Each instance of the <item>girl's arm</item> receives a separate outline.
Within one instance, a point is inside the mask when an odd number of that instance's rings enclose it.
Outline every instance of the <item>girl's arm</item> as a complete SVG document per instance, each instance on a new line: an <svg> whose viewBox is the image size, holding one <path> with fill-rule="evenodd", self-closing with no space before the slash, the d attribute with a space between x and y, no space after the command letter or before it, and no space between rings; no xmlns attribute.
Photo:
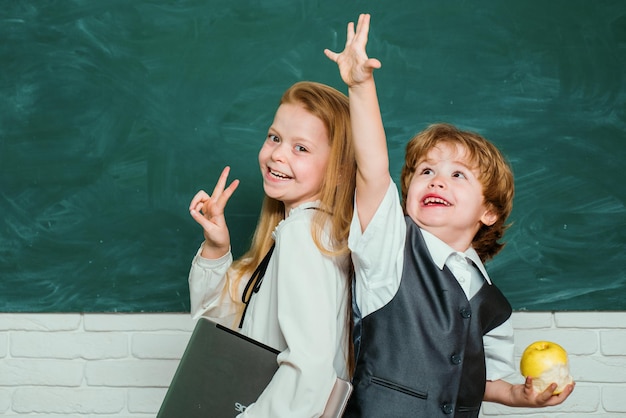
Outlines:
<svg viewBox="0 0 626 418"><path fill-rule="evenodd" d="M347 29L347 39L344 51L338 54L326 49L324 54L338 64L343 81L348 85L349 91L352 131L357 163L356 203L362 231L364 231L374 215L388 188L390 180L389 163L385 133L382 121L373 74L373 70L381 67L380 60L368 57L365 50L368 38L370 14L360 14L355 33L354 23L350 22Z"/></svg>
<svg viewBox="0 0 626 418"><path fill-rule="evenodd" d="M237 288L233 290L231 282L226 274L232 262L232 256L230 252L217 260L201 258L202 247L196 255L193 260L188 279L190 299L190 312L193 319L203 316L228 327L232 328L240 311L235 295L241 295ZM228 292L225 291L228 285Z"/></svg>
<svg viewBox="0 0 626 418"><path fill-rule="evenodd" d="M205 241L193 260L188 280L190 293L191 313L194 318L204 315L231 327L232 323L225 323L224 319L236 315L237 311L237 306L224 290L226 286L230 286L226 273L232 262L232 256L230 252L230 238L224 215L224 209L229 199L239 184L238 180L233 181L229 186L225 187L230 167L225 167L220 176L211 196L201 190L195 195L190 204L189 210L191 215L196 222L202 226Z"/></svg>

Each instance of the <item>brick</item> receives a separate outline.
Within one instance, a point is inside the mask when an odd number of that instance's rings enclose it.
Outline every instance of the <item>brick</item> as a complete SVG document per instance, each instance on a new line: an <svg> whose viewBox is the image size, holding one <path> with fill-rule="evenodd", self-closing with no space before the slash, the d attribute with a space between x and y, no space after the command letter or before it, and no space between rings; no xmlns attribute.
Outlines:
<svg viewBox="0 0 626 418"><path fill-rule="evenodd" d="M191 319L190 314L90 314L85 317L84 326L86 330L91 331L158 331L162 330L167 331L191 331L195 325L195 321Z"/></svg>
<svg viewBox="0 0 626 418"><path fill-rule="evenodd" d="M155 417L167 392L167 388L146 388L144 389L130 389L128 392L128 411L134 413L148 413Z"/></svg>
<svg viewBox="0 0 626 418"><path fill-rule="evenodd" d="M112 415L104 414L59 414L53 413L47 414L37 414L33 415L27 414L19 414L15 414L7 415L2 415L3 418L28 418L32 417L37 418L154 418L154 416L142 415L132 415L118 414Z"/></svg>
<svg viewBox="0 0 626 418"><path fill-rule="evenodd" d="M570 372L576 381L603 383L624 383L626 379L626 358L593 356L570 356Z"/></svg>
<svg viewBox="0 0 626 418"><path fill-rule="evenodd" d="M0 388L0 415L4 416L6 411L9 409L11 404L12 390Z"/></svg>
<svg viewBox="0 0 626 418"><path fill-rule="evenodd" d="M175 360L105 360L103 361L94 361L86 363L85 375L88 385L93 386L132 387L168 387L175 372L179 362Z"/></svg>
<svg viewBox="0 0 626 418"><path fill-rule="evenodd" d="M169 313L149 314L0 314L0 415L7 418L20 418L26 414L44 418L154 418L164 397L195 323L188 314ZM626 417L622 401L626 392L626 312L514 312L512 319L515 330L517 361L526 345L538 339L554 341L564 346L570 355L572 374L577 382L575 391L564 404L554 408L512 408L485 403L481 417L542 417L561 418ZM42 410L35 413L20 412L12 407L13 396L20 390L20 409ZM99 391L103 391L105 399L112 399L108 405L99 404ZM73 394L78 392L81 404L78 408L71 403ZM40 393L45 394L32 400L26 398ZM120 346L125 346L123 356ZM72 412L75 407L82 410ZM119 336L125 341L122 345Z"/></svg>
<svg viewBox="0 0 626 418"><path fill-rule="evenodd" d="M80 329L82 319L81 314L25 314L0 314L0 331L17 330L52 331L68 331Z"/></svg>
<svg viewBox="0 0 626 418"><path fill-rule="evenodd" d="M600 332L601 351L603 355L612 356L626 356L626 330L617 331L611 330L613 331L604 331Z"/></svg>
<svg viewBox="0 0 626 418"><path fill-rule="evenodd" d="M0 358L3 358L7 356L8 352L8 334L7 332L4 332L0 333Z"/></svg>
<svg viewBox="0 0 626 418"><path fill-rule="evenodd" d="M533 342L542 340L554 342L562 346L568 353L568 355L588 355L596 353L599 349L598 336L597 332L590 330L557 329L535 330L529 330L523 329L521 330L515 330L515 352L516 356L521 356L526 347Z"/></svg>
<svg viewBox="0 0 626 418"><path fill-rule="evenodd" d="M528 329L547 328L551 328L554 326L553 315L551 312L513 312L511 319L513 326L516 330L519 329Z"/></svg>
<svg viewBox="0 0 626 418"><path fill-rule="evenodd" d="M39 332L13 332L11 336L11 356L16 357L43 358L74 359L80 358L89 359L100 359L123 358L128 356L128 336L123 333L113 333L101 332L97 333Z"/></svg>
<svg viewBox="0 0 626 418"><path fill-rule="evenodd" d="M555 312L555 320L557 327L570 328L586 328L601 329L622 328L626 328L626 312Z"/></svg>
<svg viewBox="0 0 626 418"><path fill-rule="evenodd" d="M48 386L80 386L83 379L84 362L80 361L27 359L5 359L0 364L0 386L7 386L41 385Z"/></svg>
<svg viewBox="0 0 626 418"><path fill-rule="evenodd" d="M159 334L137 333L132 335L131 349L132 355L137 358L148 359L181 359L190 337L190 332L184 333L170 334Z"/></svg>
<svg viewBox="0 0 626 418"><path fill-rule="evenodd" d="M13 404L13 410L22 413L88 414L119 413L125 406L126 390L112 389L68 388L41 387L37 388L27 388L15 390Z"/></svg>
<svg viewBox="0 0 626 418"><path fill-rule="evenodd" d="M606 385L602 387L602 404L605 410L609 412L616 413L618 412L626 415L626 384L619 385Z"/></svg>

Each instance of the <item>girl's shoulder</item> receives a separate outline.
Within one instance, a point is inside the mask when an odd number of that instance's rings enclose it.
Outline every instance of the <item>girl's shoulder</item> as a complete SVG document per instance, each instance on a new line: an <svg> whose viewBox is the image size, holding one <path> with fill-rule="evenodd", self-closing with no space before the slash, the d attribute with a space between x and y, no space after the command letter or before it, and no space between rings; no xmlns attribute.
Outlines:
<svg viewBox="0 0 626 418"><path fill-rule="evenodd" d="M319 207L319 202L308 202L296 207L291 210L286 218L279 222L275 229L275 232L285 228L288 228L292 225L296 225L306 223L310 224L313 217L317 210L321 210Z"/></svg>
<svg viewBox="0 0 626 418"><path fill-rule="evenodd" d="M275 228L273 232L273 236L274 240L289 241L293 240L313 242L312 230L313 216L320 210L318 202L308 202L291 210L288 217L281 221Z"/></svg>

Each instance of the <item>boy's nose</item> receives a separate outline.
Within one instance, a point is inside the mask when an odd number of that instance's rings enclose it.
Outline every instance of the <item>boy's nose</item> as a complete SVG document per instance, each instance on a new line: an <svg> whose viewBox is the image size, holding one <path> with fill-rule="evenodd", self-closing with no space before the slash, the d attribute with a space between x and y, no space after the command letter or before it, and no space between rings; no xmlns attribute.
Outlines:
<svg viewBox="0 0 626 418"><path fill-rule="evenodd" d="M445 183L439 177L438 175L431 180L429 187L434 188L443 188L445 187Z"/></svg>

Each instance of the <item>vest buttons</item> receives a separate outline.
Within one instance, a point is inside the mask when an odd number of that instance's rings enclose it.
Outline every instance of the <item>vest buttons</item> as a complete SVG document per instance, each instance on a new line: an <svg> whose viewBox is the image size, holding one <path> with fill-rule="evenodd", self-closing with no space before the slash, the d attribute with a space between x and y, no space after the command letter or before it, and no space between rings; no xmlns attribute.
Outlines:
<svg viewBox="0 0 626 418"><path fill-rule="evenodd" d="M442 411L446 414L452 414L454 408L452 407L454 406L449 403L444 403L441 407Z"/></svg>
<svg viewBox="0 0 626 418"><path fill-rule="evenodd" d="M450 358L452 364L457 365L459 365L462 361L461 356L457 354L453 354Z"/></svg>
<svg viewBox="0 0 626 418"><path fill-rule="evenodd" d="M471 309L467 308L462 308L461 307L460 312L461 317L467 319L471 317Z"/></svg>

